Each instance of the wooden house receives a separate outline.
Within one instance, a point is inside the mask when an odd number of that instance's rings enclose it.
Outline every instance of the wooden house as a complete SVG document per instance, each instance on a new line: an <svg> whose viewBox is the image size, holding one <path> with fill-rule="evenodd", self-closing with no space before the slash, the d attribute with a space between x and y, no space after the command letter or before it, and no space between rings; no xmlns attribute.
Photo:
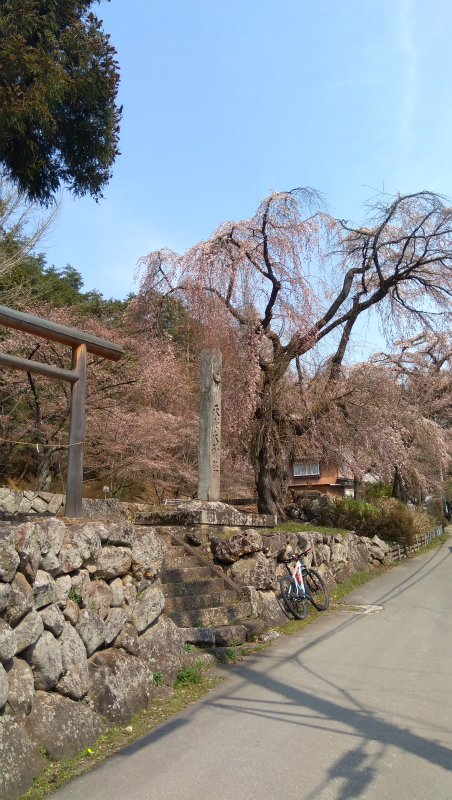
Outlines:
<svg viewBox="0 0 452 800"><path fill-rule="evenodd" d="M353 497L353 477L346 466L339 469L324 462L308 459L304 460L296 461L290 463L290 477L289 490L306 489L314 489L330 496L338 496Z"/></svg>

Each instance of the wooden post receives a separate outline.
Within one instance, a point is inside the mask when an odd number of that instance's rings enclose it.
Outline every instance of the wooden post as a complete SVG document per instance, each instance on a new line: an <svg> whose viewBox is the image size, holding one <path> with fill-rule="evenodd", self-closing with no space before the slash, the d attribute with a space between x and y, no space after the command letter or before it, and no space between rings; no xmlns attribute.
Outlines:
<svg viewBox="0 0 452 800"><path fill-rule="evenodd" d="M82 517L83 464L83 443L85 432L85 413L87 349L85 343L72 348L72 369L78 373L78 381L71 386L70 415L69 443L66 490L65 517Z"/></svg>
<svg viewBox="0 0 452 800"><path fill-rule="evenodd" d="M201 388L199 434L198 494L198 499L208 501L215 501L220 500L220 459L221 437L221 381L222 359L220 350L206 350L201 352Z"/></svg>

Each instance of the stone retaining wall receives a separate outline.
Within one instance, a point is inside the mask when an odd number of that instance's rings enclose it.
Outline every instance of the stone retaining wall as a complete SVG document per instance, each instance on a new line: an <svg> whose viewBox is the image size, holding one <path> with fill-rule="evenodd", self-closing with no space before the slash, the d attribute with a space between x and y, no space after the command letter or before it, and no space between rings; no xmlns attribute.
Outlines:
<svg viewBox="0 0 452 800"><path fill-rule="evenodd" d="M8 487L0 487L0 516L15 517L38 514L55 516L64 514L65 495L56 493L21 490L14 490ZM98 519L102 518L114 521L126 520L135 514L149 511L153 508L153 504L132 503L124 503L114 498L104 499L96 499L82 498L82 508L84 518Z"/></svg>
<svg viewBox="0 0 452 800"><path fill-rule="evenodd" d="M354 532L330 535L314 531L298 533L289 533L274 531L262 532L256 529L250 529L229 538L219 537L203 531L189 532L184 536L190 545L198 546L204 555L212 555L214 559L237 584L243 587L252 587L259 592L278 592L279 578L286 570L281 562L292 555L311 547L311 551L304 560L307 565L315 567L330 587L347 581L353 573L360 570L369 571L391 560L390 546L376 536L372 539L357 536Z"/></svg>
<svg viewBox="0 0 452 800"><path fill-rule="evenodd" d="M84 521L37 516L25 522L0 522L0 800L11 800L23 794L45 764L38 748L43 748L55 759L76 755L80 749L91 745L106 726L126 722L138 711L148 707L153 693L153 671L161 672L165 683L172 685L183 661L185 640L182 631L162 612L165 601L158 578L167 546L152 527L134 527L130 522Z"/></svg>

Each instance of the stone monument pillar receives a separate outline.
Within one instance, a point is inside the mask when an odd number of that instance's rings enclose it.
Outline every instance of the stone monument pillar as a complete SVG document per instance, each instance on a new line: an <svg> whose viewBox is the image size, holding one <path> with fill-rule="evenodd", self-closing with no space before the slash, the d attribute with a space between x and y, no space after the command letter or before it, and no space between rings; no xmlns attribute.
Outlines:
<svg viewBox="0 0 452 800"><path fill-rule="evenodd" d="M220 501L220 458L221 436L221 382L222 358L220 350L203 350L201 354L201 378L199 436L198 496L198 500L211 501Z"/></svg>

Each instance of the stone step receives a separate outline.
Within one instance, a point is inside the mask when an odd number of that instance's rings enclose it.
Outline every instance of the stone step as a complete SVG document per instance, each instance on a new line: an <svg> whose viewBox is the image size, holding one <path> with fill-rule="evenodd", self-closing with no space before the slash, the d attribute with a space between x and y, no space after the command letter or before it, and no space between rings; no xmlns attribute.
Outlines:
<svg viewBox="0 0 452 800"><path fill-rule="evenodd" d="M179 611L224 606L234 603L237 593L231 590L229 591L217 592L208 594L204 594L169 597L166 598L165 607L165 612L174 611Z"/></svg>
<svg viewBox="0 0 452 800"><path fill-rule="evenodd" d="M164 569L161 574L161 579L162 583L166 583L197 580L201 580L204 578L210 578L212 573L211 569L208 567L198 567L185 569Z"/></svg>
<svg viewBox="0 0 452 800"><path fill-rule="evenodd" d="M241 602L232 605L217 607L202 608L197 610L187 611L175 611L169 615L170 619L179 627L192 627L198 625L205 627L212 625L225 625L251 616L252 611L250 602Z"/></svg>
<svg viewBox="0 0 452 800"><path fill-rule="evenodd" d="M164 558L163 567L164 570L169 569L185 569L198 566L200 565L199 560L195 557L191 556L179 557L173 557L173 555L167 553Z"/></svg>
<svg viewBox="0 0 452 800"><path fill-rule="evenodd" d="M208 578L204 580L194 580L182 582L163 583L162 588L163 594L167 597L178 597L196 595L201 595L205 593L222 592L225 588L224 581L220 578Z"/></svg>
<svg viewBox="0 0 452 800"><path fill-rule="evenodd" d="M182 546L176 545L172 546L170 545L167 550L166 557L183 557L188 554L187 550Z"/></svg>

